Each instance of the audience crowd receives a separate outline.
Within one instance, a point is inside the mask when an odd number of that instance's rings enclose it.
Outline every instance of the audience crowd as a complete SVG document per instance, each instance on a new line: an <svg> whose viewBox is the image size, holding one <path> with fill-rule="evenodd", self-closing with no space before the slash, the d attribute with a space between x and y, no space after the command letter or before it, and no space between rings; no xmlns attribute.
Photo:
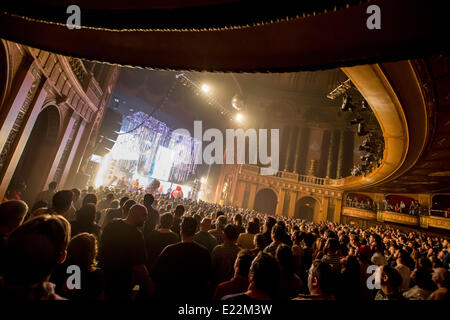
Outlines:
<svg viewBox="0 0 450 320"><path fill-rule="evenodd" d="M48 189L40 193L31 207L21 200L8 200L0 204L0 299L53 300L67 299L82 300L107 299L137 300L146 299L184 299L245 301L264 300L359 300L364 299L387 300L448 300L450 295L450 243L448 238L420 232L406 232L384 225L362 229L356 226L325 222L318 223L282 216L273 216L251 210L186 199L173 199L170 195L130 194L120 190L105 187L56 191L56 183L51 183Z"/></svg>

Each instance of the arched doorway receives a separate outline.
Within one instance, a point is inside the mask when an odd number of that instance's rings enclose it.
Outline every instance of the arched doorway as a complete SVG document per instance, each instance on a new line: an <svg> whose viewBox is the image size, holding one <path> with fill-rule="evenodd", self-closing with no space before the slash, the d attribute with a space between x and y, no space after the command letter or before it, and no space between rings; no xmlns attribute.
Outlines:
<svg viewBox="0 0 450 320"><path fill-rule="evenodd" d="M317 201L313 198L311 197L304 197L300 199L299 199L296 204L295 214L295 218L303 219L309 221L313 221L314 219L314 213Z"/></svg>
<svg viewBox="0 0 450 320"><path fill-rule="evenodd" d="M10 187L24 182L27 186L23 196L23 199L32 205L37 194L44 189L44 185L56 153L58 146L57 144L60 125L60 116L57 107L53 106L48 106L42 110L37 118L15 171L10 183Z"/></svg>
<svg viewBox="0 0 450 320"><path fill-rule="evenodd" d="M277 197L276 193L272 190L267 188L259 190L255 196L255 200L254 209L255 210L262 213L266 213L272 215L276 214L275 213L277 202Z"/></svg>

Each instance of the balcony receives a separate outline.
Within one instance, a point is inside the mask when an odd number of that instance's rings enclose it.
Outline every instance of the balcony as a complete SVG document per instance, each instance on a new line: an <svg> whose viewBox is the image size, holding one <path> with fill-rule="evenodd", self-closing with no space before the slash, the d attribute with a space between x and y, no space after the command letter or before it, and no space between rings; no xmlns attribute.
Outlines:
<svg viewBox="0 0 450 320"><path fill-rule="evenodd" d="M367 220L376 220L377 218L377 212L376 212L372 210L365 209L345 206L342 211L342 215L354 217Z"/></svg>
<svg viewBox="0 0 450 320"><path fill-rule="evenodd" d="M407 225L414 226L419 226L420 224L420 220L419 216L415 216L407 214L393 212L387 211L379 211L377 215L379 215L377 217L378 221L383 222L389 222Z"/></svg>

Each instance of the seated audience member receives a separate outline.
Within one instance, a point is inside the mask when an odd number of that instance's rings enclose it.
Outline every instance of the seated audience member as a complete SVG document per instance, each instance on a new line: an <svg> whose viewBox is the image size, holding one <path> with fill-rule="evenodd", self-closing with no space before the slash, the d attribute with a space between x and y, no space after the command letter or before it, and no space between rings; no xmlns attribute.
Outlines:
<svg viewBox="0 0 450 320"><path fill-rule="evenodd" d="M147 233L147 229L153 230L157 226L160 224L160 214L158 210L154 209L152 205L153 205L154 201L155 200L153 195L149 193L145 194L143 200L143 204L147 209L148 213L148 217L144 225L144 234Z"/></svg>
<svg viewBox="0 0 450 320"><path fill-rule="evenodd" d="M401 290L403 280L401 275L398 270L388 265L384 265L379 267L379 277L380 277L379 281L381 288L375 296L375 300L404 300Z"/></svg>
<svg viewBox="0 0 450 320"><path fill-rule="evenodd" d="M207 248L211 254L214 248L217 244L217 240L213 235L208 232L210 230L212 222L210 218L203 218L200 224L200 229L194 236L194 241L201 245L202 245Z"/></svg>
<svg viewBox="0 0 450 320"><path fill-rule="evenodd" d="M234 270L234 263L236 259L238 253L240 249L236 244L238 234L234 226L229 223L224 229L224 240L223 244L216 246L213 250L211 255L213 275L214 284L218 284L225 281L229 280L233 276Z"/></svg>
<svg viewBox="0 0 450 320"><path fill-rule="evenodd" d="M367 298L367 294L361 278L361 267L359 262L356 256L348 256L343 262L343 268L342 273L338 274L338 281L336 296L337 299L348 300L359 300Z"/></svg>
<svg viewBox="0 0 450 320"><path fill-rule="evenodd" d="M81 193L80 189L76 188L73 188L72 191L74 196L73 199L73 205L75 209L75 210L79 210L81 207Z"/></svg>
<svg viewBox="0 0 450 320"><path fill-rule="evenodd" d="M314 260L311 265L308 275L308 284L309 294L301 295L297 296L294 300L334 300L335 296L334 291L336 286L337 280L336 273L329 264L323 261L319 260Z"/></svg>
<svg viewBox="0 0 450 320"><path fill-rule="evenodd" d="M264 248L271 244L273 240L272 239L272 230L275 225L278 222L272 217L268 217L265 221L263 232L264 240Z"/></svg>
<svg viewBox="0 0 450 320"><path fill-rule="evenodd" d="M49 183L48 188L47 190L43 191L40 192L37 196L35 202L44 201L48 203L52 203L53 197L54 196L56 192L57 182L53 181Z"/></svg>
<svg viewBox="0 0 450 320"><path fill-rule="evenodd" d="M245 233L240 233L237 241L237 245L243 249L250 249L250 250L255 248L254 239L255 236L258 232L259 228L257 224L252 221L248 224L247 228L247 232Z"/></svg>
<svg viewBox="0 0 450 320"><path fill-rule="evenodd" d="M247 291L249 285L248 276L251 264L255 256L248 250L241 250L238 254L234 264L234 275L232 279L228 281L223 282L218 285L213 296L213 300L221 300L224 296L241 293Z"/></svg>
<svg viewBox="0 0 450 320"><path fill-rule="evenodd" d="M65 217L66 219L68 211L71 207L73 199L73 194L71 190L62 190L55 193L52 200L52 208L53 214L61 215Z"/></svg>
<svg viewBox="0 0 450 320"><path fill-rule="evenodd" d="M423 268L418 268L410 275L415 284L412 288L404 292L403 295L406 299L411 300L427 300L428 298L434 290L435 286L432 280L431 273L427 269Z"/></svg>
<svg viewBox="0 0 450 320"><path fill-rule="evenodd" d="M105 277L105 299L131 299L133 290L135 283L139 284L145 295L150 293L150 287L151 285L146 266L146 252L144 239L142 233L139 229L143 226L147 216L146 207L136 204L130 208L126 219L115 219L105 227L101 237L99 249L99 265L103 270Z"/></svg>
<svg viewBox="0 0 450 320"><path fill-rule="evenodd" d="M222 244L224 240L224 236L223 231L225 226L227 222L227 218L225 216L221 215L216 220L215 229L209 230L208 232L214 236L217 240L218 245L219 244Z"/></svg>
<svg viewBox="0 0 450 320"><path fill-rule="evenodd" d="M409 254L404 250L400 250L397 256L396 265L396 267L395 267L400 274L402 278L402 283L400 289L401 291L405 291L409 289L410 287L410 281L411 269L405 265L406 259L408 258Z"/></svg>
<svg viewBox="0 0 450 320"><path fill-rule="evenodd" d="M327 262L336 272L340 273L340 261L341 257L338 253L340 244L339 245L339 240L331 238L333 239L328 239L325 246L325 254L322 258L322 261Z"/></svg>
<svg viewBox="0 0 450 320"><path fill-rule="evenodd" d="M2 266L5 260L5 256L7 247L7 240L10 234L20 226L23 222L28 210L28 206L24 201L18 200L10 200L0 204L0 276L2 273Z"/></svg>
<svg viewBox="0 0 450 320"><path fill-rule="evenodd" d="M255 256L260 252L261 252L264 250L266 241L265 242L265 237L263 233L259 233L254 236L254 246L255 248L251 250L252 254Z"/></svg>
<svg viewBox="0 0 450 320"><path fill-rule="evenodd" d="M64 217L57 215L42 215L28 221L14 231L8 238L8 245L4 267L4 282L0 289L0 300L10 299L19 300L61 300L62 298L54 292L55 284L48 282L52 272L57 265L63 263L66 257L66 252L70 234L70 225Z"/></svg>
<svg viewBox="0 0 450 320"><path fill-rule="evenodd" d="M94 235L98 240L100 236L100 228L95 222L96 206L90 203L83 206L77 211L76 216L76 220L71 223L71 228L72 232L71 237L73 237L81 233L89 233Z"/></svg>
<svg viewBox="0 0 450 320"><path fill-rule="evenodd" d="M194 218L190 217L183 217L180 227L181 242L167 246L161 253L154 263L150 274L152 279L156 284L155 298L160 299L178 299L201 300L208 299L208 288L211 278L211 258L207 249L193 241L196 228L196 222Z"/></svg>
<svg viewBox="0 0 450 320"><path fill-rule="evenodd" d="M110 208L106 209L105 212L105 217L103 221L103 224L101 224L101 228L105 228L113 219L122 218L122 211L119 206L120 206L120 204L118 200L113 200L110 205Z"/></svg>
<svg viewBox="0 0 450 320"><path fill-rule="evenodd" d="M56 286L56 292L71 300L94 300L102 297L104 288L104 279L102 270L96 267L97 245L97 240L94 235L87 233L81 233L72 238L68 246L66 262L58 267L52 277ZM67 271L74 271L69 269L70 265L79 267L80 277L79 287L69 289L67 285L67 281L73 273Z"/></svg>
<svg viewBox="0 0 450 320"><path fill-rule="evenodd" d="M440 267L441 268L436 268L433 273L432 278L433 282L437 285L438 289L431 293L430 297L429 295L429 300L450 300L450 271L444 268Z"/></svg>
<svg viewBox="0 0 450 320"><path fill-rule="evenodd" d="M49 204L45 201L41 200L37 202L28 210L27 216L26 214L24 221L26 221L30 219L30 218L35 215L33 213L39 209L46 208L44 209L48 209Z"/></svg>
<svg viewBox="0 0 450 320"><path fill-rule="evenodd" d="M249 286L247 291L237 294L228 295L223 297L222 300L244 302L249 302L261 300L273 300L276 294L277 284L279 277L279 269L278 264L275 258L268 254L260 252L252 262L249 273Z"/></svg>
<svg viewBox="0 0 450 320"><path fill-rule="evenodd" d="M242 215L240 214L236 214L233 219L234 225L235 228L239 235L240 234L245 232L245 228L243 226L243 222Z"/></svg>
<svg viewBox="0 0 450 320"><path fill-rule="evenodd" d="M269 244L264 250L264 252L270 254L275 257L275 254L278 247L280 245L284 242L282 242L285 233L283 227L279 225L274 225L272 229L272 243Z"/></svg>
<svg viewBox="0 0 450 320"><path fill-rule="evenodd" d="M112 193L108 193L106 199L104 200L97 206L98 216L96 220L98 225L101 226L105 225L105 222L107 218L107 214L110 209L116 209L118 208L118 204L117 200L114 199L114 195Z"/></svg>
<svg viewBox="0 0 450 320"><path fill-rule="evenodd" d="M130 208L136 204L136 201L132 199L130 199L126 201L123 206L122 209L123 218L126 218L128 215Z"/></svg>
<svg viewBox="0 0 450 320"><path fill-rule="evenodd" d="M68 221L71 222L75 220L76 220L76 213L77 209L75 209L74 202L74 195L72 190L71 189L72 193L72 202L70 207L67 211L65 216Z"/></svg>
<svg viewBox="0 0 450 320"><path fill-rule="evenodd" d="M100 211L104 210L110 207L111 202L114 200L114 194L112 193L108 193L105 199L99 202L97 209Z"/></svg>
<svg viewBox="0 0 450 320"><path fill-rule="evenodd" d="M97 195L93 193L89 193L84 196L86 197L84 197L81 205L83 206L89 203L91 203L95 205L96 207L97 203Z"/></svg>
<svg viewBox="0 0 450 320"><path fill-rule="evenodd" d="M105 228L112 220L116 219L120 219L124 217L124 207L125 203L129 200L129 197L122 197L119 203L119 207L115 209L113 208L109 209L106 213L106 216L102 228ZM113 200L112 205L117 206L116 205Z"/></svg>
<svg viewBox="0 0 450 320"><path fill-rule="evenodd" d="M279 221L278 220L277 225L281 227L282 231L283 231L281 239L281 242L289 246L290 247L292 247L292 243L293 244L290 236L287 232L286 227L286 225L284 221Z"/></svg>
<svg viewBox="0 0 450 320"><path fill-rule="evenodd" d="M302 242L305 235L305 233L298 230L295 230L292 236L293 245L291 249L292 250L294 265L294 271L297 275L301 275L302 273L302 267L304 252L301 242Z"/></svg>
<svg viewBox="0 0 450 320"><path fill-rule="evenodd" d="M276 298L283 300L289 300L294 298L303 291L303 284L301 280L294 272L294 266L293 255L291 249L286 244L281 244L276 251L276 258L279 265L280 271L280 278L277 285L277 291Z"/></svg>
<svg viewBox="0 0 450 320"><path fill-rule="evenodd" d="M157 230L144 230L144 238L146 242L148 264L149 268L154 262L164 248L172 244L178 243L180 240L179 236L170 229L172 226L173 221L173 217L171 213L166 213L161 216L160 221L160 228Z"/></svg>
<svg viewBox="0 0 450 320"><path fill-rule="evenodd" d="M180 226L182 217L185 211L185 207L182 205L177 205L174 212L174 217L173 224L171 230L180 236Z"/></svg>

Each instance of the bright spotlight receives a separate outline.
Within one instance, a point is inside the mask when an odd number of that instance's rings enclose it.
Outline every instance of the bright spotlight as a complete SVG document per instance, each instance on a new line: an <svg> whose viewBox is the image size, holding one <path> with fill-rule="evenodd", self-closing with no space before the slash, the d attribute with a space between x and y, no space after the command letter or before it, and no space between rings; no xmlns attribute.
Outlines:
<svg viewBox="0 0 450 320"><path fill-rule="evenodd" d="M201 88L204 93L208 93L210 90L210 89L209 85L205 84L204 83L201 87Z"/></svg>
<svg viewBox="0 0 450 320"><path fill-rule="evenodd" d="M244 118L242 114L243 113L237 113L236 116L236 121L241 122L242 122L243 118Z"/></svg>
<svg viewBox="0 0 450 320"><path fill-rule="evenodd" d="M206 178L204 177L201 178L201 183L204 184L206 183Z"/></svg>

